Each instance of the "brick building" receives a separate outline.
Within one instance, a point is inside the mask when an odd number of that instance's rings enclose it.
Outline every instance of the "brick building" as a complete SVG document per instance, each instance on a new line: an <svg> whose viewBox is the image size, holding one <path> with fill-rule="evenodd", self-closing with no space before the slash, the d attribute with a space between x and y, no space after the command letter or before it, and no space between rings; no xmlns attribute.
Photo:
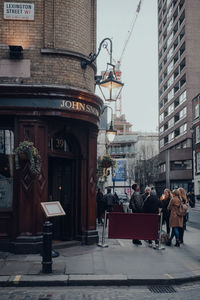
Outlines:
<svg viewBox="0 0 200 300"><path fill-rule="evenodd" d="M16 252L38 252L41 246L41 236L44 217L41 208L40 202L51 200L59 200L66 212L66 216L53 218L54 232L54 239L61 240L79 239L86 243L92 243L98 241L98 235L96 229L96 151L99 119L102 103L101 99L94 95L94 76L97 67L93 64L88 65L86 69L81 69L81 60L88 60L88 54L96 51L96 0L90 0L38 0L6 1L0 0L0 121L0 248ZM39 151L41 158L41 173L34 177L30 171L29 161L20 161L20 169L16 170L14 159L14 149L23 141L32 141Z"/></svg>
<svg viewBox="0 0 200 300"><path fill-rule="evenodd" d="M162 190L166 186L172 189L178 186L182 186L187 190L191 190L193 185L192 180L192 138L190 130L192 125L192 99L199 93L200 79L199 69L200 67L199 53L198 49L200 45L199 31L200 21L199 16L200 2L195 0L158 0L158 24L159 56L159 131L160 153L159 159L160 161L160 173L158 181L158 187Z"/></svg>

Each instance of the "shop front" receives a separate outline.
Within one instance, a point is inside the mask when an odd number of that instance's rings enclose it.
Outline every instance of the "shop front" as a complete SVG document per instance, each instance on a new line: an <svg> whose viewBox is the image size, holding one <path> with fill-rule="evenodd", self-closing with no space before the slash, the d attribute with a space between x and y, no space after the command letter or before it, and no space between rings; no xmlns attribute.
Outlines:
<svg viewBox="0 0 200 300"><path fill-rule="evenodd" d="M79 240L87 244L96 243L98 239L98 234L96 230L96 167L98 126L102 103L101 99L93 94L72 89L53 87L44 87L39 89L33 86L11 86L4 85L0 98L1 111L0 124L0 249L20 253L36 253L40 251L42 243L42 228L45 218L40 203L47 201L59 201L66 212L65 216L52 218L53 226L53 238L58 241ZM38 175L32 174L29 159L20 159L17 169L15 149L24 141L32 142L40 154L40 171Z"/></svg>

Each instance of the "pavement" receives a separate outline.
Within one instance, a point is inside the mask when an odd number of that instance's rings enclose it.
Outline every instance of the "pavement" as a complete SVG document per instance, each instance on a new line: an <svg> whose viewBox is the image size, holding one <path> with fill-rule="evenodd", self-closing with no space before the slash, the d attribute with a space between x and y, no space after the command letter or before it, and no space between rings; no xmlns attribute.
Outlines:
<svg viewBox="0 0 200 300"><path fill-rule="evenodd" d="M193 207L192 210L196 211L200 211L200 201L196 201L194 209Z"/></svg>
<svg viewBox="0 0 200 300"><path fill-rule="evenodd" d="M133 245L131 240L117 240L106 239L106 243L108 244L108 248L101 248L96 245L88 246L78 245L59 249L60 256L53 259L53 271L50 275L41 273L42 267L42 259L40 255L17 255L0 251L0 286L27 286L31 287L36 286L92 286L113 285L117 286L146 285L159 285L180 284L200 280L200 247L199 230L188 226L185 235L184 244L179 248L165 246L165 250L155 250L149 247L147 243L143 241L142 246L137 246ZM99 226L100 235L102 230L102 226Z"/></svg>

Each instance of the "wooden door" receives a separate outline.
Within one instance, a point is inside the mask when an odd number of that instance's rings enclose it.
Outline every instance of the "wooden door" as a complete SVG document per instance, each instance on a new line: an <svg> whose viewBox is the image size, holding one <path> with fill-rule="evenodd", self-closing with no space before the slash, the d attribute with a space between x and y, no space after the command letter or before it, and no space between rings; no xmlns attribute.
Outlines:
<svg viewBox="0 0 200 300"><path fill-rule="evenodd" d="M63 216L52 218L53 226L53 238L57 240L69 240L73 239L74 235L74 191L73 193L74 185L74 163L72 160L53 158L49 159L49 199L53 201L59 201L63 208L66 213L66 216Z"/></svg>

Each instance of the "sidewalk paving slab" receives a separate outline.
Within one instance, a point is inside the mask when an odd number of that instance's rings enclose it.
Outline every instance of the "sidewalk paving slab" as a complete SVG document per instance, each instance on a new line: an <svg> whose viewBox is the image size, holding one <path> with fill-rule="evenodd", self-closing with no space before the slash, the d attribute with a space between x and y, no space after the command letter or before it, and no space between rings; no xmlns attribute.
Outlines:
<svg viewBox="0 0 200 300"><path fill-rule="evenodd" d="M6 255L0 254L0 286L65 286L69 285L73 286L104 285L129 285L178 284L200 280L200 240L196 238L199 234L199 230L188 226L188 229L185 234L185 244L179 248L173 247L168 247L164 250L156 250L148 247L148 243L144 242L142 246L137 246L133 245L131 240L107 240L109 248L102 248L95 246L82 246L78 245L70 248L63 248L59 250L60 256L53 259L53 273L48 275L41 273L42 267L42 257L39 255L16 255L9 253Z"/></svg>

